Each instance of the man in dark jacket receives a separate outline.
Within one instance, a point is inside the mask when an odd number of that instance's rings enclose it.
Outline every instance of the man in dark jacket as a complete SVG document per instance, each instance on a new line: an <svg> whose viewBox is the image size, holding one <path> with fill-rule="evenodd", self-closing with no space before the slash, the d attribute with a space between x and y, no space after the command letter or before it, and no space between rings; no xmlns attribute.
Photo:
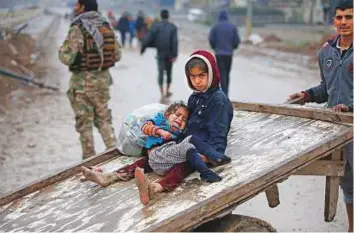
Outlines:
<svg viewBox="0 0 354 233"><path fill-rule="evenodd" d="M117 29L119 30L121 37L122 47L126 46L125 45L126 37L126 33L130 32L129 31L129 14L128 12L124 12L122 16L120 18L117 24Z"/></svg>
<svg viewBox="0 0 354 233"><path fill-rule="evenodd" d="M232 24L228 21L228 12L224 10L219 13L219 22L215 25L213 27L210 32L209 37L209 42L212 48L214 49L216 57L218 67L220 71L221 79L221 85L222 89L226 95L228 95L229 81L229 76L231 68L232 62L233 50L237 49L239 45L240 40L236 26Z"/></svg>
<svg viewBox="0 0 354 233"><path fill-rule="evenodd" d="M327 107L339 112L353 112L353 4L352 0L338 1L337 7L335 8L334 25L337 29L337 36L333 39L325 43L319 51L318 59L321 76L321 80L320 84L307 90L290 95L289 100L301 98L306 102L312 102L323 103L327 102ZM344 147L344 154L347 158L347 164L345 173L341 180L340 184L342 188L347 211L349 226L348 232L353 232L353 141Z"/></svg>
<svg viewBox="0 0 354 233"><path fill-rule="evenodd" d="M172 79L172 63L176 60L178 53L178 49L177 28L174 24L168 21L169 15L168 10L162 10L160 14L161 18L161 21L154 23L151 27L147 34L144 38L141 49L141 53L142 55L147 47L155 47L157 50L158 74L158 82L161 94L161 101L163 101L165 97L169 97L173 94L170 91L170 86ZM163 83L164 71L166 71L167 79L167 83L165 93L163 87Z"/></svg>

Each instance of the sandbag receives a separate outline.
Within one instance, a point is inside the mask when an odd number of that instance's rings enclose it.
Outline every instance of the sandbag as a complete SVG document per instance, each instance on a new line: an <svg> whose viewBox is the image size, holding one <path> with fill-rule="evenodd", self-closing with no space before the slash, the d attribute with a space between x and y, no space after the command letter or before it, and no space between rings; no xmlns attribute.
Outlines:
<svg viewBox="0 0 354 233"><path fill-rule="evenodd" d="M147 136L142 133L141 128L144 122L148 120L153 118L157 113L165 111L167 107L166 105L154 103L152 104L146 105L134 111L127 116L123 123L118 136L117 145L118 150L122 153L126 155L135 156L141 156L142 149L146 142Z"/></svg>

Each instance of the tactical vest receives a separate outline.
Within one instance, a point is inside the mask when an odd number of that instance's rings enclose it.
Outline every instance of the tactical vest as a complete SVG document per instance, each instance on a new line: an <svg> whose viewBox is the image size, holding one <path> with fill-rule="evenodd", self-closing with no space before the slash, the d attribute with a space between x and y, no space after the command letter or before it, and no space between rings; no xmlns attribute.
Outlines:
<svg viewBox="0 0 354 233"><path fill-rule="evenodd" d="M84 42L83 51L78 54L73 64L69 67L70 71L75 72L83 71L98 70L101 63L101 59L93 38L81 25L79 25L84 37ZM104 60L100 70L106 69L115 65L116 60L115 43L115 36L113 31L108 24L98 28L103 37L104 41L103 50L103 56Z"/></svg>

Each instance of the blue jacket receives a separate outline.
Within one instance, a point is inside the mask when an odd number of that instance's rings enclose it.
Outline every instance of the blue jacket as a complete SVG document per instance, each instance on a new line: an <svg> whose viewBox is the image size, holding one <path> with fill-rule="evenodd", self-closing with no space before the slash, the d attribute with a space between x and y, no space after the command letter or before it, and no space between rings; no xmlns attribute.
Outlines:
<svg viewBox="0 0 354 233"><path fill-rule="evenodd" d="M180 135L181 137L182 131L171 125L162 113L158 113L154 118L149 121L151 121L155 124L154 125L164 130L169 131L172 135L172 140L177 140L177 139ZM155 146L157 146L162 144L165 142L163 138L154 136L148 136L147 140L146 141L145 148L149 149Z"/></svg>
<svg viewBox="0 0 354 233"><path fill-rule="evenodd" d="M215 50L215 54L218 55L231 55L232 57L233 51L233 50L238 48L240 41L238 31L235 25L231 24L228 20L228 15L226 11L221 11L219 17L219 21L211 30L209 36L209 42L211 47Z"/></svg>
<svg viewBox="0 0 354 233"><path fill-rule="evenodd" d="M129 30L129 21L127 17L126 16L122 16L119 20L117 25L116 28L118 30L121 32L128 32Z"/></svg>
<svg viewBox="0 0 354 233"><path fill-rule="evenodd" d="M231 102L221 89L219 87L213 87L204 93L200 92L195 92L189 97L188 104L190 115L187 128L186 135L195 135L207 143L219 152L224 153L227 145L227 137L233 116L233 108Z"/></svg>
<svg viewBox="0 0 354 233"><path fill-rule="evenodd" d="M319 65L321 73L321 82L318 86L311 88L306 91L309 97L309 101L312 102L322 103L327 102L328 107L333 107L339 104L344 104L350 107L351 111L353 111L353 47L349 48L346 53L342 56L339 49L336 46L339 35L333 40L328 42L320 49L319 54Z"/></svg>

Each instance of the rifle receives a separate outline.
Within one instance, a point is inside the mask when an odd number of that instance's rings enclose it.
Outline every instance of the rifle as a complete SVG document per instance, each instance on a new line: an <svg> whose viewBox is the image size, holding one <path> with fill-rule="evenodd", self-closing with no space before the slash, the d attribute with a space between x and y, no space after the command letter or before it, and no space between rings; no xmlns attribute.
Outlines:
<svg viewBox="0 0 354 233"><path fill-rule="evenodd" d="M16 73L5 68L1 67L0 68L0 75L7 76L5 77L13 78L18 80L23 81L28 84L29 83L31 83L41 88L44 88L56 91L59 91L59 88L57 87L52 86L44 84L45 83L38 82L34 80L30 77L26 77L22 75Z"/></svg>

